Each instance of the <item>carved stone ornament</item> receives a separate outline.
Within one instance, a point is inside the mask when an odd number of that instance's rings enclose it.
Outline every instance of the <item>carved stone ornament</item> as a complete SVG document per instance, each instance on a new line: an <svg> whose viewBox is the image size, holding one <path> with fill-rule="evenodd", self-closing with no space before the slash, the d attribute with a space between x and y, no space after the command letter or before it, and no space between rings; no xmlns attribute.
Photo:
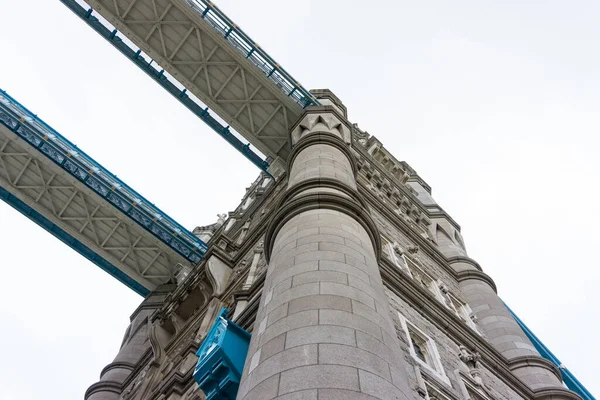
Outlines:
<svg viewBox="0 0 600 400"><path fill-rule="evenodd" d="M481 374L481 364L480 362L481 358L480 354L476 351L470 351L465 345L459 345L459 353L458 355L461 360L469 369L469 373L474 380L478 385L483 385Z"/></svg>

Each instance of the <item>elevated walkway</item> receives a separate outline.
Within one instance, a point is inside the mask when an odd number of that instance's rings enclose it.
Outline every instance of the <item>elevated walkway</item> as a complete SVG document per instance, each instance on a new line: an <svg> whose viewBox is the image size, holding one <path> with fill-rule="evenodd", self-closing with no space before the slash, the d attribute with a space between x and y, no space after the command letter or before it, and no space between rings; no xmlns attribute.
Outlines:
<svg viewBox="0 0 600 400"><path fill-rule="evenodd" d="M4 91L0 91L0 198L15 208L139 294L144 295L172 277L177 264L190 265L200 262L208 246L74 145ZM35 253L35 243L31 249Z"/></svg>

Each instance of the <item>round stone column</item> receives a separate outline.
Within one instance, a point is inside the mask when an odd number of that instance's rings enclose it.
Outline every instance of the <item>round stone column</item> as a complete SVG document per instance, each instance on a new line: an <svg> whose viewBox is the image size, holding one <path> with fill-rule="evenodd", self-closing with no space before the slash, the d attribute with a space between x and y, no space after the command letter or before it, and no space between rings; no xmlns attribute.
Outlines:
<svg viewBox="0 0 600 400"><path fill-rule="evenodd" d="M245 400L294 399L320 400L335 399L403 399L412 397L389 308L378 267L379 235L364 203L356 191L354 160L349 150L350 130L331 107L314 107L309 109L301 121L292 131L293 148L288 167L289 177L287 191L278 212L269 226L265 240L265 254L270 260L242 380L237 398Z"/></svg>
<svg viewBox="0 0 600 400"><path fill-rule="evenodd" d="M508 365L512 372L531 388L537 394L537 398L570 399L578 399L577 395L562 386L560 372L551 362L541 357L531 342L512 316L497 294L495 285L491 278L481 270L477 263L468 257L450 257L449 262L457 272L461 292L477 318L479 327L491 344L507 359Z"/></svg>

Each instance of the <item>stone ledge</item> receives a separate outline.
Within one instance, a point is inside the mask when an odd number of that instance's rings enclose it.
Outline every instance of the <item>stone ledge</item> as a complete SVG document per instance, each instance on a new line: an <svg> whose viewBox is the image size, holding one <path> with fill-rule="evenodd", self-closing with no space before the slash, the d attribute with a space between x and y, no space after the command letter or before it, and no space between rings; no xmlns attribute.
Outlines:
<svg viewBox="0 0 600 400"><path fill-rule="evenodd" d="M349 216L359 222L367 232L373 244L377 262L381 257L381 239L378 229L369 212L360 203L342 196L329 193L321 194L310 194L299 196L283 204L271 221L267 229L264 242L265 256L268 263L269 261L276 235L283 225L294 217L306 211L320 209L328 209L341 212Z"/></svg>
<svg viewBox="0 0 600 400"><path fill-rule="evenodd" d="M456 278L458 282L460 282L471 279L480 281L488 284L493 290L493 291L497 293L497 289L494 282L490 276L481 271L467 270L456 273Z"/></svg>
<svg viewBox="0 0 600 400"><path fill-rule="evenodd" d="M545 359L540 356L520 356L511 359L507 361L508 366L511 371L531 366L545 369L552 372L560 381L562 381L562 377L560 372L558 368L551 362Z"/></svg>
<svg viewBox="0 0 600 400"><path fill-rule="evenodd" d="M467 256L455 256L451 257L447 257L447 261L449 264L458 263L460 262L465 263L471 265L480 271L483 271L481 267L478 263L478 262L471 258Z"/></svg>

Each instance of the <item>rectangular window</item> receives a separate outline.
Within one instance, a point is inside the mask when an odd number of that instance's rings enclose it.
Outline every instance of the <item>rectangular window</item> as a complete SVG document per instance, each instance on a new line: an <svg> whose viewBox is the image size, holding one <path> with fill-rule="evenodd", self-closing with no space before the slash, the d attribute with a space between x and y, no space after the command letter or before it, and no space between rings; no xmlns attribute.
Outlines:
<svg viewBox="0 0 600 400"><path fill-rule="evenodd" d="M422 331L404 317L402 314L398 313L407 342L409 345L409 351L411 355L417 363L433 373L436 377L449 384L449 380L445 374L437 348L434 341Z"/></svg>
<svg viewBox="0 0 600 400"><path fill-rule="evenodd" d="M382 236L382 245L384 253L393 264L405 273L412 277L411 272L408 266L406 258L403 253L403 252L398 244L394 242L394 243Z"/></svg>
<svg viewBox="0 0 600 400"><path fill-rule="evenodd" d="M425 378L425 399L428 400L452 400L452 398L448 396L434 386L427 380Z"/></svg>
<svg viewBox="0 0 600 400"><path fill-rule="evenodd" d="M460 300L451 294L448 294L450 301L451 308L459 318L465 322L465 324L474 330L479 333L476 325L472 318L473 314L468 304L464 303Z"/></svg>

